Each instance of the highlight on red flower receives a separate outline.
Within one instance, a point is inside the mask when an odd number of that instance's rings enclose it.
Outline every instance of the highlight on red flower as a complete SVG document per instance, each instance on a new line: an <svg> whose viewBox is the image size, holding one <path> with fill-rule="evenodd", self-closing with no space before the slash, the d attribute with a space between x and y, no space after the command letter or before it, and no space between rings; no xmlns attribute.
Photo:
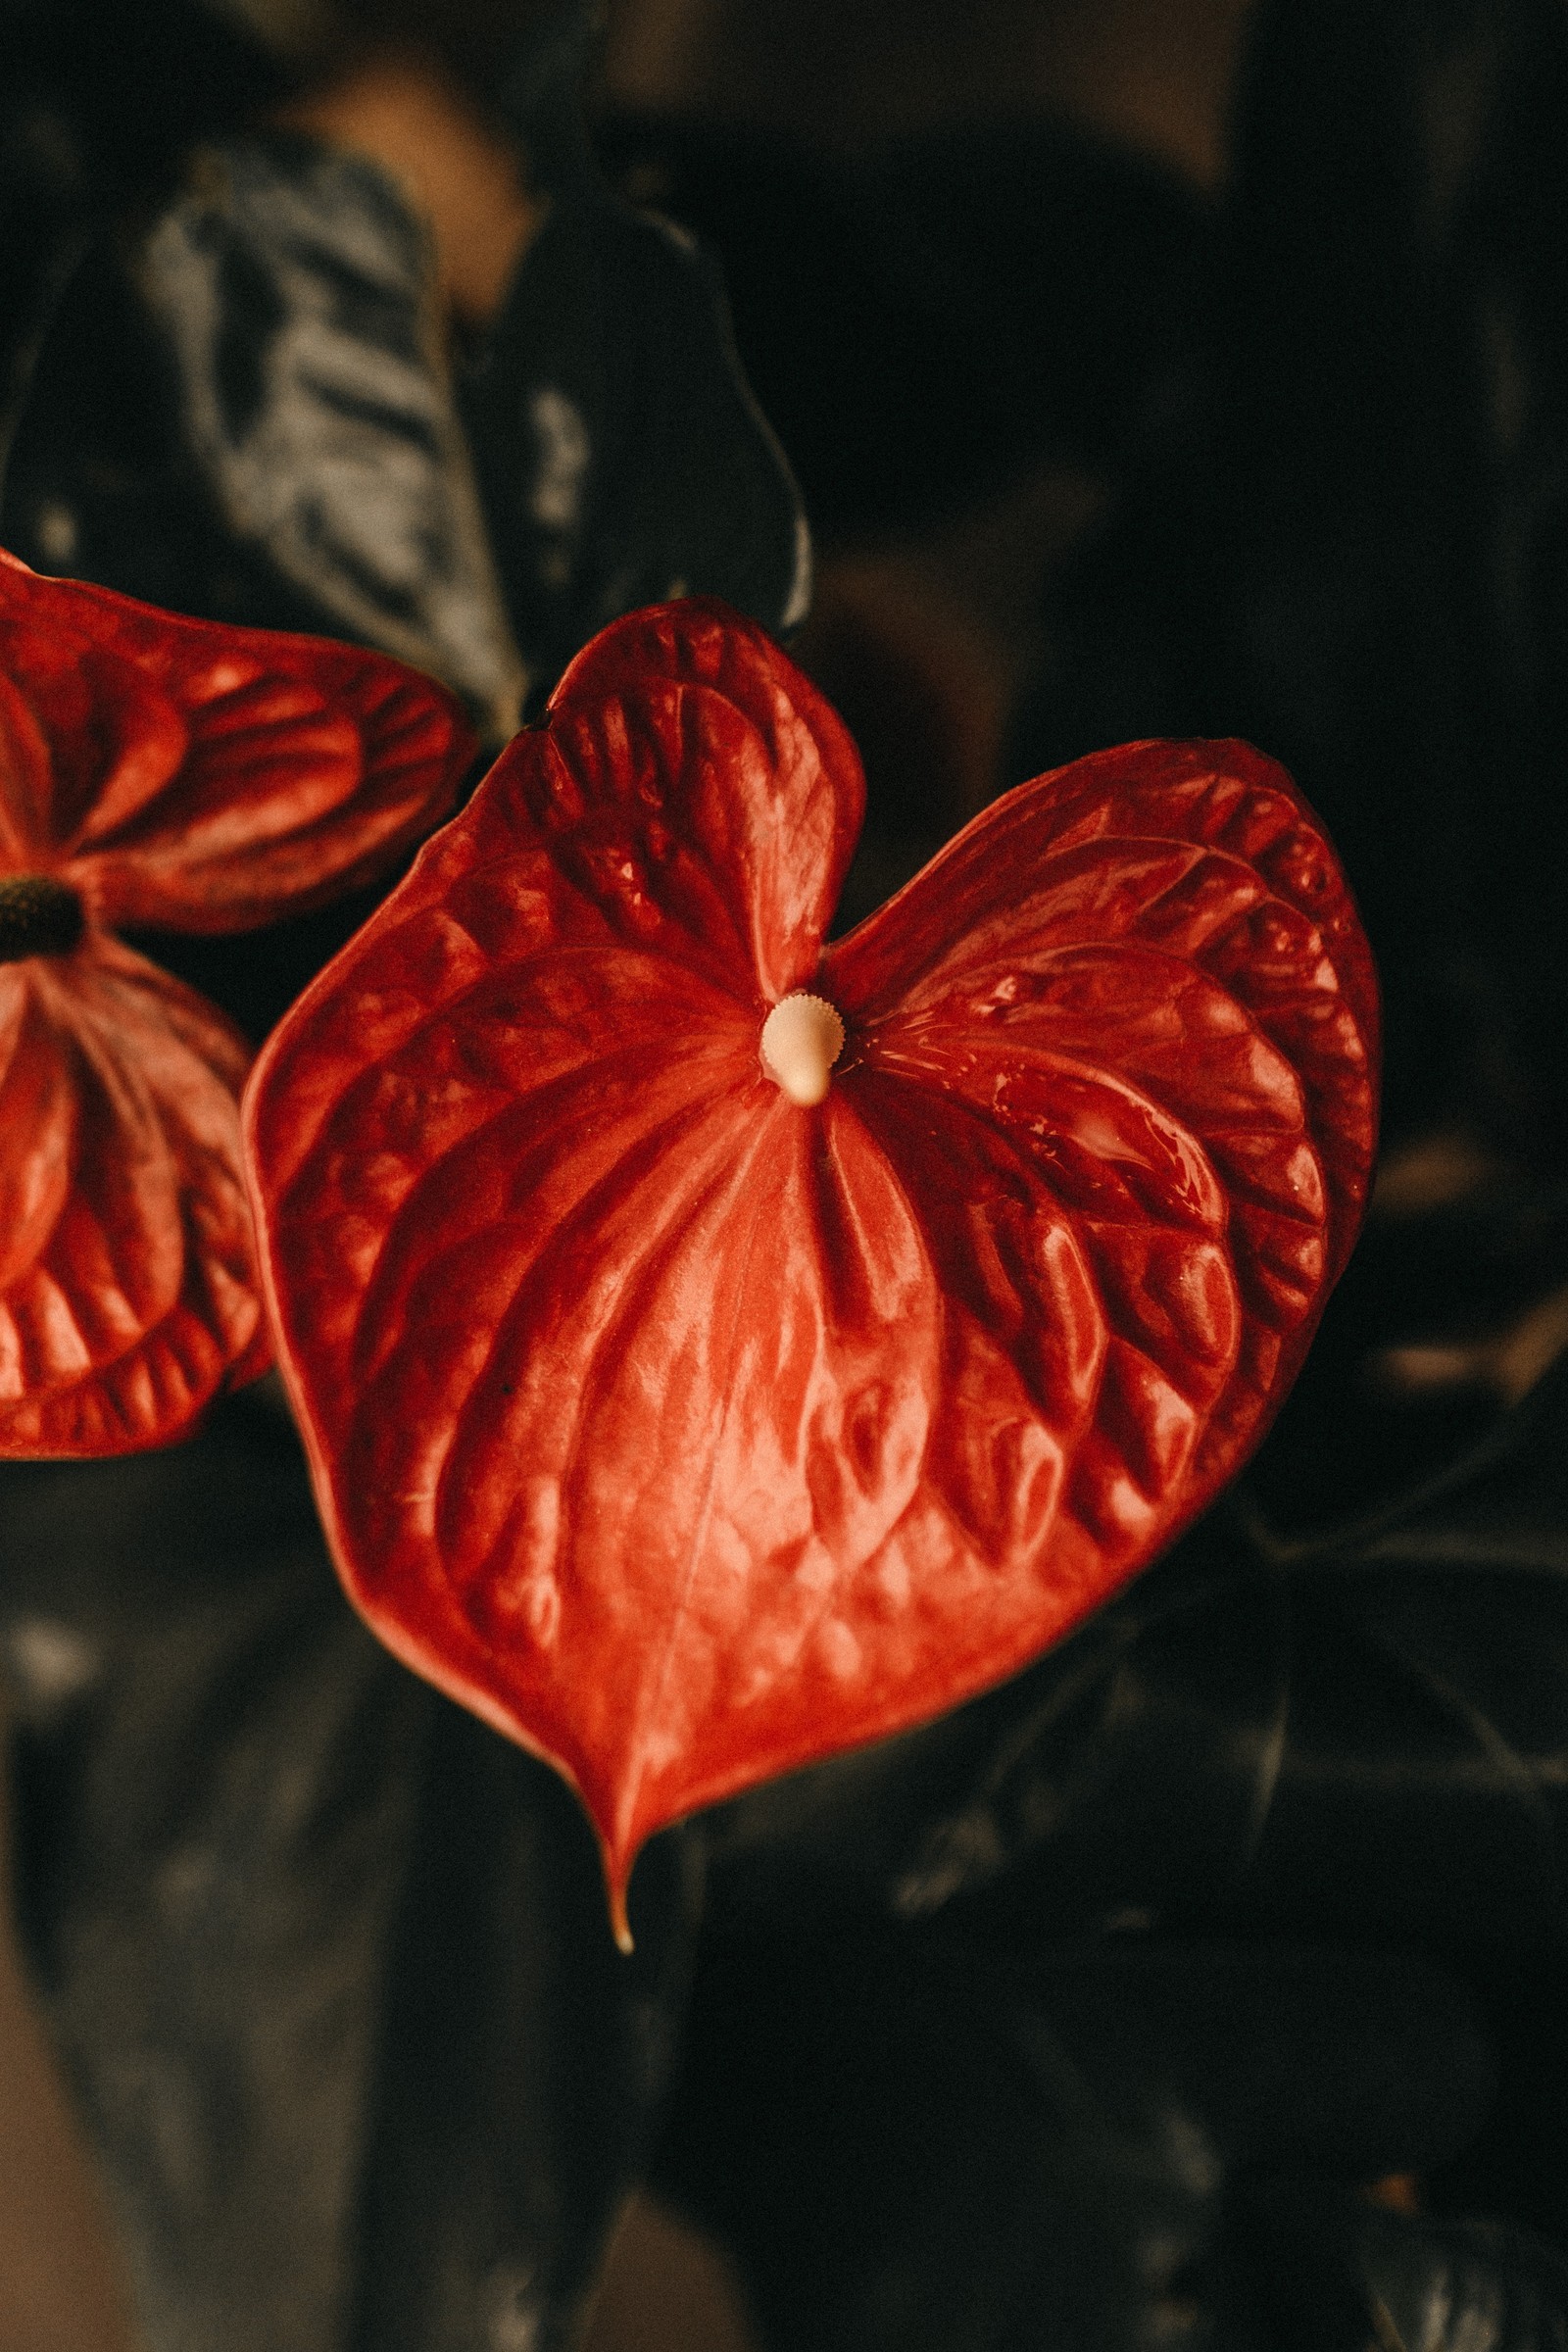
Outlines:
<svg viewBox="0 0 1568 2352"><path fill-rule="evenodd" d="M1086 759L1001 799L868 922L823 945L863 809L859 760L833 710L759 629L696 599L616 621L575 660L539 729L524 734L272 1037L245 1098L248 1161L280 1352L342 1576L364 1615L407 1663L559 1768L578 1788L601 1838L618 1932L632 1858L653 1829L769 1776L928 1718L1022 1667L1148 1561L1240 1466L1285 1395L1357 1230L1374 1148L1378 1013L1372 962L1331 850L1283 770L1242 743L1147 743Z"/></svg>
<svg viewBox="0 0 1568 2352"><path fill-rule="evenodd" d="M270 1362L240 1162L237 1101L251 1049L219 1009L114 936L120 925L228 933L311 908L375 874L450 808L475 745L448 692L393 661L342 645L177 618L94 586L39 576L0 552L0 1456L113 1454L164 1444L181 1433L220 1387L254 1376Z"/></svg>

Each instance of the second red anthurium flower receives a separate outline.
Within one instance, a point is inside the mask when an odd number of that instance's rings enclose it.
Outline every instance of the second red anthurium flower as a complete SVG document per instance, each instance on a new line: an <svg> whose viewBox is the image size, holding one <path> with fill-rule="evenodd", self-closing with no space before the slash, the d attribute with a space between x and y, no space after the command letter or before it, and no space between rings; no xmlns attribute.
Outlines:
<svg viewBox="0 0 1568 2352"><path fill-rule="evenodd" d="M347 646L178 618L90 585L41 577L0 553L0 1456L117 1454L180 1436L220 1388L261 1371L270 1360L239 1157L237 1097L252 1052L218 1009L115 936L122 926L220 934L308 909L380 871L451 807L475 744L446 690L396 662Z"/></svg>
<svg viewBox="0 0 1568 2352"><path fill-rule="evenodd" d="M569 1776L598 1826L619 1927L631 1859L653 1828L765 1777L929 1717L1021 1667L1152 1556L1236 1470L1281 1400L1355 1236L1375 1139L1377 1007L1370 958L1331 851L1282 770L1242 744L1149 744L1085 760L999 801L870 921L823 944L862 813L860 763L834 712L760 630L697 600L619 620L576 659L550 706L273 1037L246 1099L254 1195L281 1353L343 1576L364 1613L405 1660Z"/></svg>

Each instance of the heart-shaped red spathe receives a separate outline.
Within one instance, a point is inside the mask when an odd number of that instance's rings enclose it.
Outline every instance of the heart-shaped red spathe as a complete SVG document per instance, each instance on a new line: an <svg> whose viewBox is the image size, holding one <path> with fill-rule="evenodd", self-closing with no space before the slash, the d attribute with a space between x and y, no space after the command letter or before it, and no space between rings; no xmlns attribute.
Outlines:
<svg viewBox="0 0 1568 2352"><path fill-rule="evenodd" d="M417 1671L559 1767L578 1788L601 1837L618 1925L632 1858L654 1828L764 1778L928 1718L1022 1667L1151 1558L1239 1467L1285 1394L1356 1231L1375 1141L1377 1003L1370 957L1332 854L1283 770L1242 744L1146 744L1085 760L999 801L877 915L831 947L822 942L862 813L861 768L841 722L776 646L725 610L694 599L615 622L567 670L543 728L524 734L273 1037L245 1100L251 1177L280 1351L347 1588L381 1637ZM818 1105L792 1101L760 1061L760 1033L774 1003L806 989L837 1007L847 1039Z"/></svg>
<svg viewBox="0 0 1568 2352"><path fill-rule="evenodd" d="M219 1009L114 936L118 924L218 933L307 910L372 875L449 809L474 750L472 734L447 691L396 662L343 645L181 619L87 584L44 578L0 553L0 1456L110 1454L166 1443L183 1432L219 1389L260 1372L270 1360L240 1160L237 1097L252 1052Z"/></svg>

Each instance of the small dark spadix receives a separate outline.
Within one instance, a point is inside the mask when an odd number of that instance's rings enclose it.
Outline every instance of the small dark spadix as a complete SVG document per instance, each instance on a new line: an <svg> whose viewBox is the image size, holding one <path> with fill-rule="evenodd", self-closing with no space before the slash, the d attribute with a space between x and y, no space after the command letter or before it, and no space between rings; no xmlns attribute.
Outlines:
<svg viewBox="0 0 1568 2352"><path fill-rule="evenodd" d="M79 944L85 927L81 901L74 888L52 876L26 873L0 877L0 962L15 961L33 956L66 955Z"/></svg>

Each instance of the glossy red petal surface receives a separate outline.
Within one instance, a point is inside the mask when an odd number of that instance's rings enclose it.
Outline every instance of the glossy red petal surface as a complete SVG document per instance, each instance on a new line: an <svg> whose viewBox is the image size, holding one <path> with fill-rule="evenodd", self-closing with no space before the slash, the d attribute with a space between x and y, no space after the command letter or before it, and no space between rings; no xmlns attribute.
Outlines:
<svg viewBox="0 0 1568 2352"><path fill-rule="evenodd" d="M836 712L760 631L721 606L696 599L628 615L601 633L572 662L552 700L550 734L559 760L531 802L536 817L555 837L564 868L596 899L620 936L667 953L698 956L702 967L747 1002L770 1003L810 980L858 832L865 795L859 757Z"/></svg>
<svg viewBox="0 0 1568 2352"><path fill-rule="evenodd" d="M1052 956L1073 946L1137 939L1201 970L1237 996L1258 1028L1300 1072L1331 1190L1331 1279L1343 1269L1361 1215L1375 1120L1379 1040L1377 982L1368 945L1331 848L1283 768L1247 744L1156 742L1097 754L1011 792L985 811L896 898L828 953L823 987L841 993L869 1031L893 1011L902 1024L971 1005L996 1018L986 991L1011 984L1013 961L1034 940ZM999 887L1002 875L1017 877L1008 895Z"/></svg>
<svg viewBox="0 0 1568 2352"><path fill-rule="evenodd" d="M707 608L675 607L616 625L569 672L548 728L521 741L272 1040L246 1100L252 1177L281 1351L345 1581L370 1621L410 1663L568 1773L597 1821L617 1901L638 1843L662 1822L761 1778L930 1716L1025 1663L1150 1557L1232 1471L1281 1397L1354 1230L1373 1147L1376 1011L1370 964L1331 857L1282 772L1241 746L1138 746L1038 781L989 812L884 912L821 956L820 931L859 797L841 735L782 655ZM850 1035L824 1103L798 1109L759 1068L761 1012L804 981L839 1005Z"/></svg>
<svg viewBox="0 0 1568 2352"><path fill-rule="evenodd" d="M1128 1081L1203 1154L1228 1202L1224 1250L1243 1312L1236 1362L1206 1407L1179 1475L1180 1510L1158 1514L1157 1544L1215 1493L1255 1445L1291 1384L1360 1224L1375 1142L1379 1037L1375 973L1358 920L1330 848L1285 772L1247 745L1154 743L1098 755L1017 790L990 808L900 895L826 956L822 983L848 1018L864 1068L916 1077L967 1098L1030 1156L1053 1198L1074 1206L1079 1229L1097 1236L1102 1293L1126 1335L1139 1342L1161 1317L1158 1302L1142 1302L1124 1263L1127 1224L1102 1215L1102 1187L1129 1174L1127 1140L1085 1153L1082 1117L1063 1118L1059 1090L1036 1056ZM1111 1541L1084 1487L1099 1572L1112 1576L1117 1550L1135 1567L1148 1554L1126 1488L1127 1539ZM997 872L1029 877L999 904Z"/></svg>
<svg viewBox="0 0 1568 2352"><path fill-rule="evenodd" d="M3 557L0 570L0 865L66 871L100 923L212 932L235 930L309 908L375 874L450 808L475 748L466 721L446 689L380 656L337 644L178 618L87 584L45 578Z"/></svg>
<svg viewBox="0 0 1568 2352"><path fill-rule="evenodd" d="M242 1040L205 1001L122 946L100 935L70 956L0 965L0 1213L6 1217L0 1262L0 1456L113 1454L163 1444L179 1435L224 1383L263 1368L266 1356L238 1145L237 1091L250 1055Z"/></svg>

